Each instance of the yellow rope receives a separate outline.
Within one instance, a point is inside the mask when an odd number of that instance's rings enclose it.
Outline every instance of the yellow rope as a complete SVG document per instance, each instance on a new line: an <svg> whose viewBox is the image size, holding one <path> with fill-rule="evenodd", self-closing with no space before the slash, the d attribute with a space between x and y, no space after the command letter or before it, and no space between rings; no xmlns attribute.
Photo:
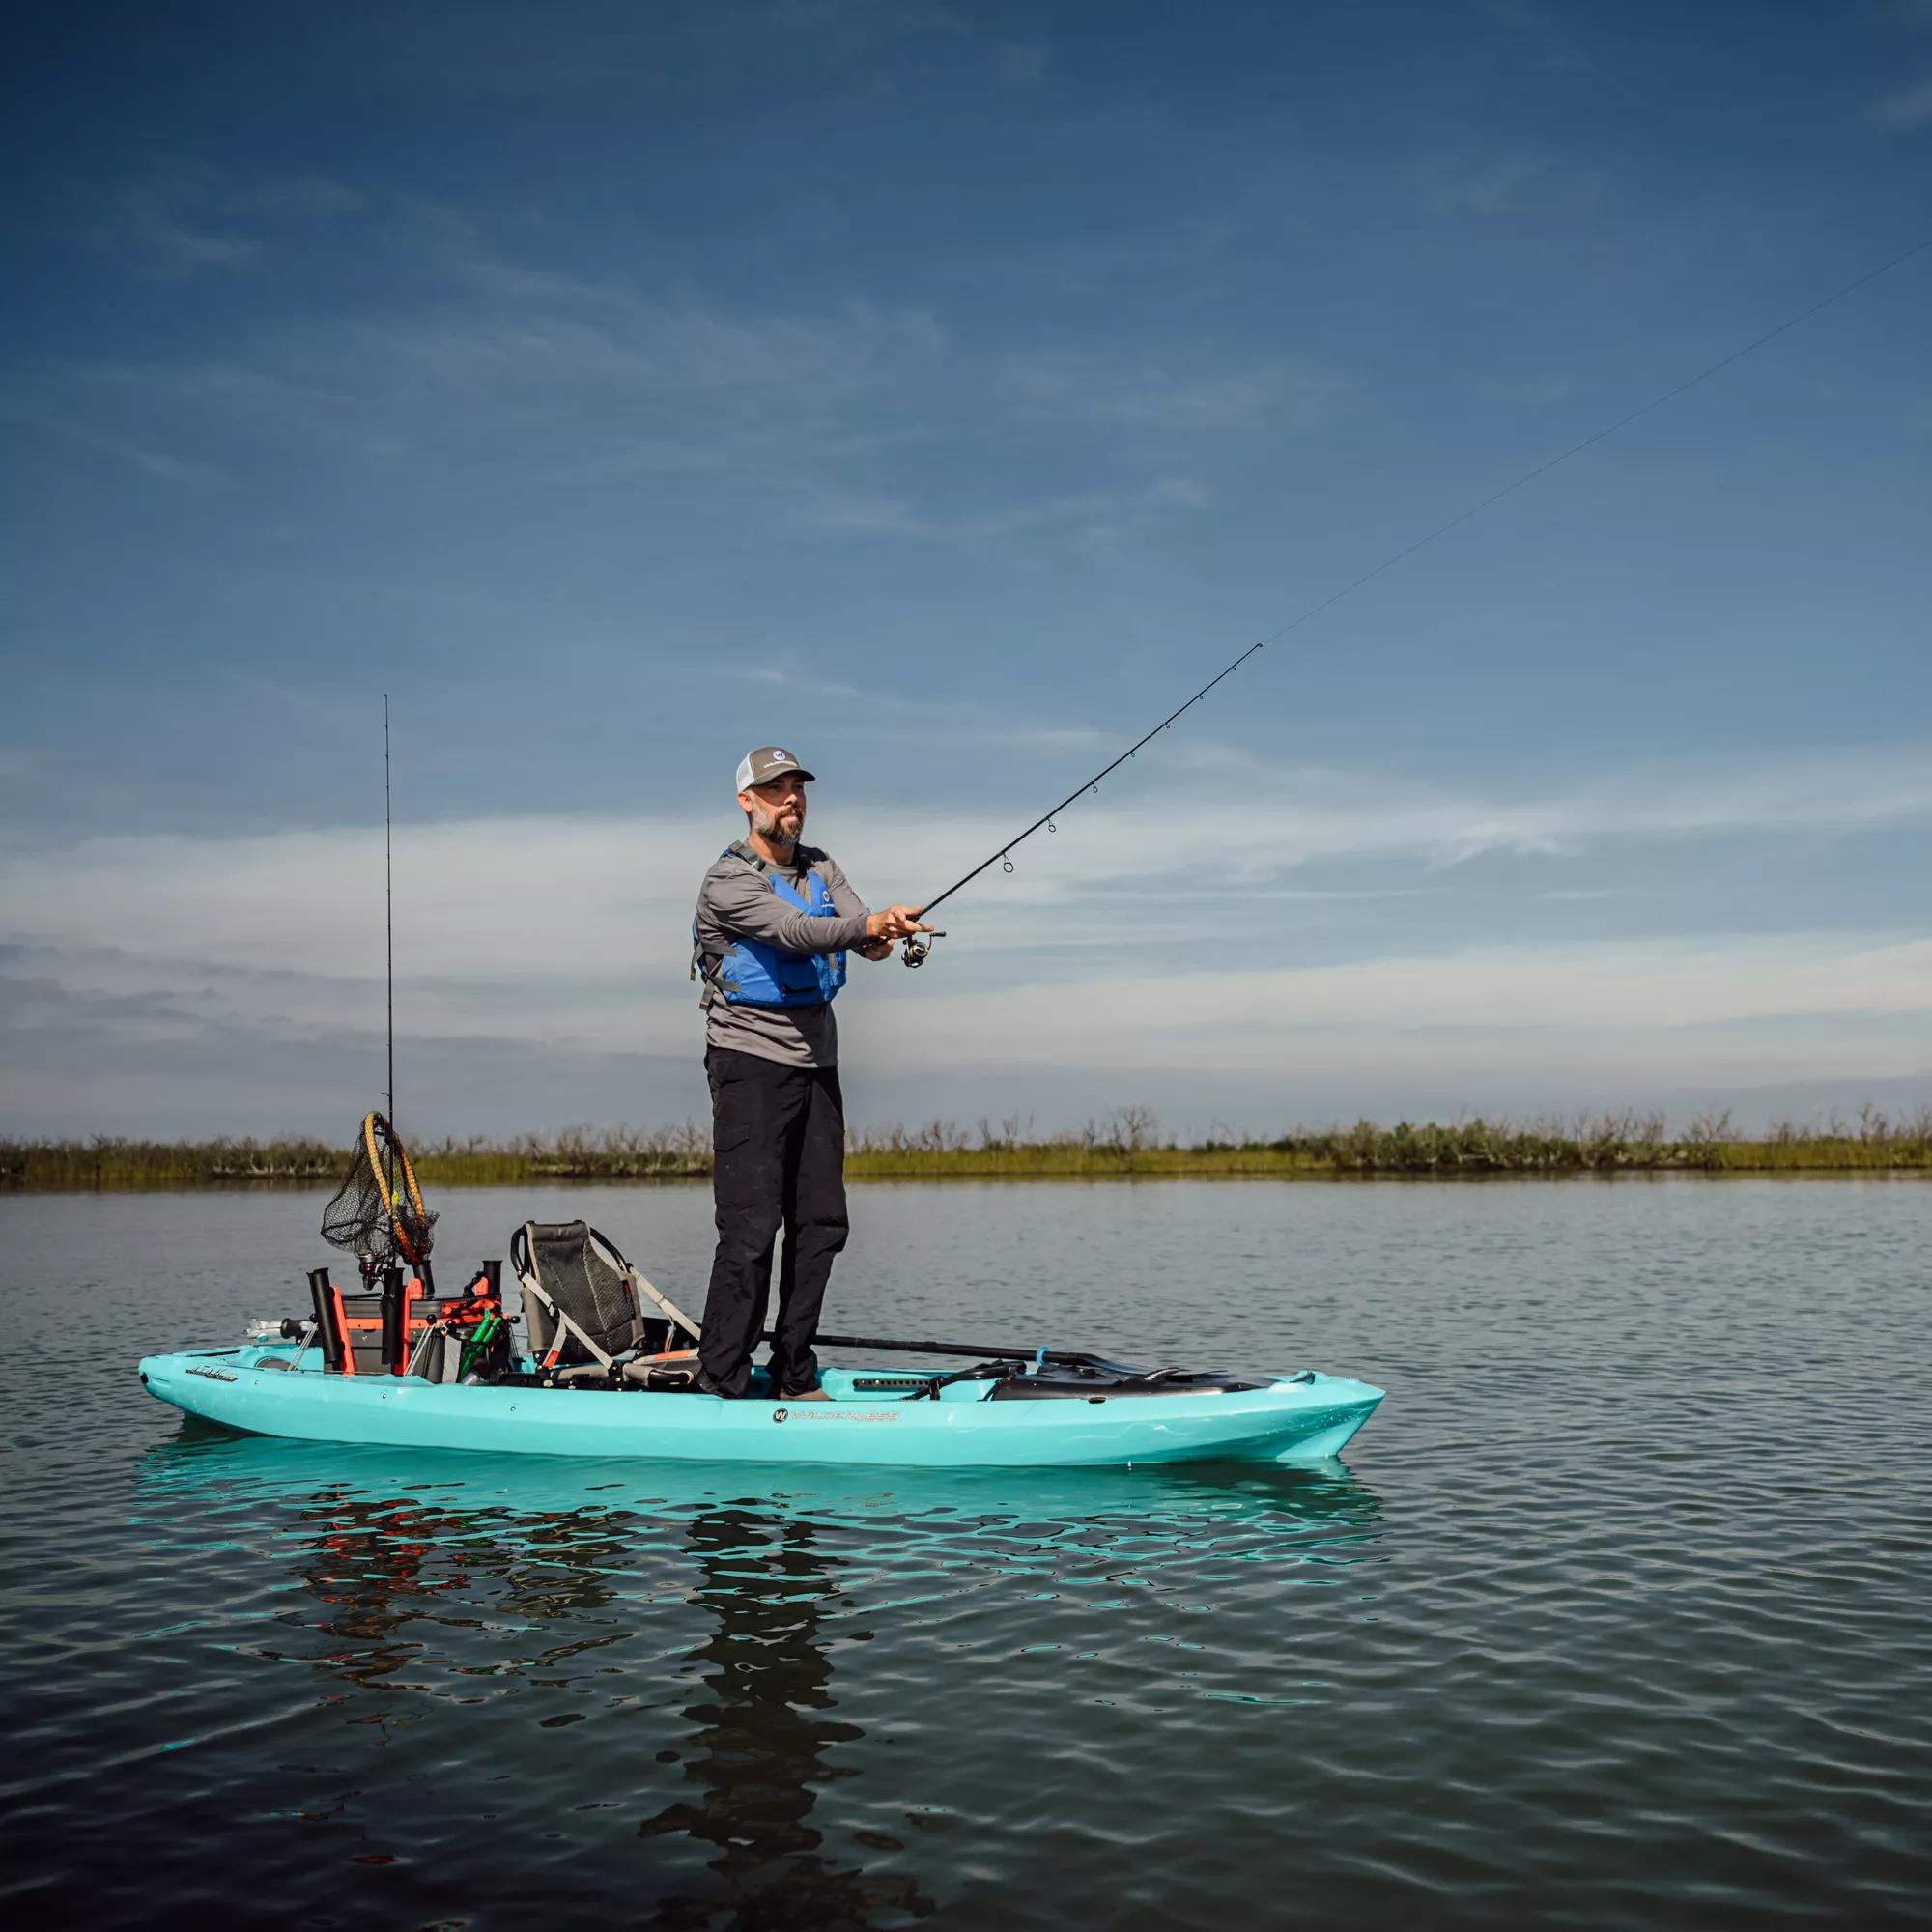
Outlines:
<svg viewBox="0 0 1932 1932"><path fill-rule="evenodd" d="M422 1261L407 1232L384 1174L377 1140L378 1128L391 1151L400 1169L410 1205L420 1222L425 1215L423 1203L412 1165L388 1120L373 1111L363 1121L364 1149L385 1211L389 1218L398 1247L412 1264L420 1267Z"/></svg>

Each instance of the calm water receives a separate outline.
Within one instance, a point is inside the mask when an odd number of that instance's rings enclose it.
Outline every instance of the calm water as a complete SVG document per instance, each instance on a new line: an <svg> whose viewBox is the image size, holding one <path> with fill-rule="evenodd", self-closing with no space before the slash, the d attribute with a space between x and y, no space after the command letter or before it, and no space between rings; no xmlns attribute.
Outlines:
<svg viewBox="0 0 1932 1932"><path fill-rule="evenodd" d="M1126 1355L1360 1372L1391 1393L1342 1466L1305 1473L811 1477L352 1453L188 1434L132 1377L141 1351L234 1338L244 1316L299 1311L322 1196L0 1199L5 1394L4 1899L14 1923L137 1926L164 1918L317 1926L1231 1926L1243 1923L1632 1926L1924 1922L1932 1911L1932 1185L1746 1181L1476 1186L1208 1185L863 1188L830 1324L1107 1347ZM709 1197L697 1190L445 1192L439 1248L447 1269L503 1251L514 1222L587 1210L666 1289L700 1300Z"/></svg>

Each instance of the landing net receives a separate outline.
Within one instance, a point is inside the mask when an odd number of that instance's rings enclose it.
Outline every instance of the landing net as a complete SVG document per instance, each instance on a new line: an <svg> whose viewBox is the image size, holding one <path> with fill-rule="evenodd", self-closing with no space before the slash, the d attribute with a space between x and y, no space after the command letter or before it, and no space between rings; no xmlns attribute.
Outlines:
<svg viewBox="0 0 1932 1932"><path fill-rule="evenodd" d="M366 1279L393 1262L419 1267L429 1257L436 1215L426 1210L409 1157L386 1118L374 1111L364 1118L358 1148L339 1188L326 1208L320 1233L331 1245L356 1256Z"/></svg>

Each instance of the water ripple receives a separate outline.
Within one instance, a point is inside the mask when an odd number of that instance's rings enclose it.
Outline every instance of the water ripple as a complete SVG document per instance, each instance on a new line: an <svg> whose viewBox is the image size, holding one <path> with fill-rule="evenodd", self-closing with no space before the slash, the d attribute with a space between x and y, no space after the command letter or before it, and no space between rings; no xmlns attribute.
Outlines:
<svg viewBox="0 0 1932 1932"><path fill-rule="evenodd" d="M1926 1275L1932 1187L1747 1185L870 1190L837 1293L853 1325L1035 1330L1034 1283L1056 1281L1052 1332L1151 1354L1315 1362L1372 1375L1391 1396L1343 1469L925 1476L507 1463L242 1440L178 1428L126 1373L132 1357L293 1306L317 1205L292 1196L8 1202L5 1467L6 1897L16 1917L130 1927L202 1912L227 1922L513 1928L632 1919L648 1926L1190 1925L1344 1919L1638 1927L1922 1921L1932 1890L1932 1622ZM696 1191L599 1195L598 1215L672 1288L701 1274L709 1202ZM499 1252L505 1228L575 1204L475 1193L441 1202L450 1251ZM74 1306L124 1308L113 1341L73 1348ZM911 1249L939 1258L909 1292L889 1258ZM157 1279L155 1255L197 1257Z"/></svg>

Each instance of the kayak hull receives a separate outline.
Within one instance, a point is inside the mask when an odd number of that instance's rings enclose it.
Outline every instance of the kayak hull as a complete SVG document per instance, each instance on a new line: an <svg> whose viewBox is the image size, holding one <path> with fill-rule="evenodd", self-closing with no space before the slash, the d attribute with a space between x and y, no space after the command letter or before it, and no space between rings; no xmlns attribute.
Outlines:
<svg viewBox="0 0 1932 1932"><path fill-rule="evenodd" d="M1320 1462L1335 1456L1373 1413L1384 1391L1351 1378L1310 1373L1239 1392L989 1402L983 1384L957 1383L933 1400L857 1388L854 1381L881 1372L826 1370L827 1401L724 1400L699 1394L546 1388L535 1384L450 1385L406 1377L318 1374L315 1351L291 1374L292 1345L252 1346L146 1357L138 1368L149 1393L196 1418L248 1434L307 1440L482 1453L675 1461L936 1467L1104 1466L1226 1461L1282 1463Z"/></svg>

